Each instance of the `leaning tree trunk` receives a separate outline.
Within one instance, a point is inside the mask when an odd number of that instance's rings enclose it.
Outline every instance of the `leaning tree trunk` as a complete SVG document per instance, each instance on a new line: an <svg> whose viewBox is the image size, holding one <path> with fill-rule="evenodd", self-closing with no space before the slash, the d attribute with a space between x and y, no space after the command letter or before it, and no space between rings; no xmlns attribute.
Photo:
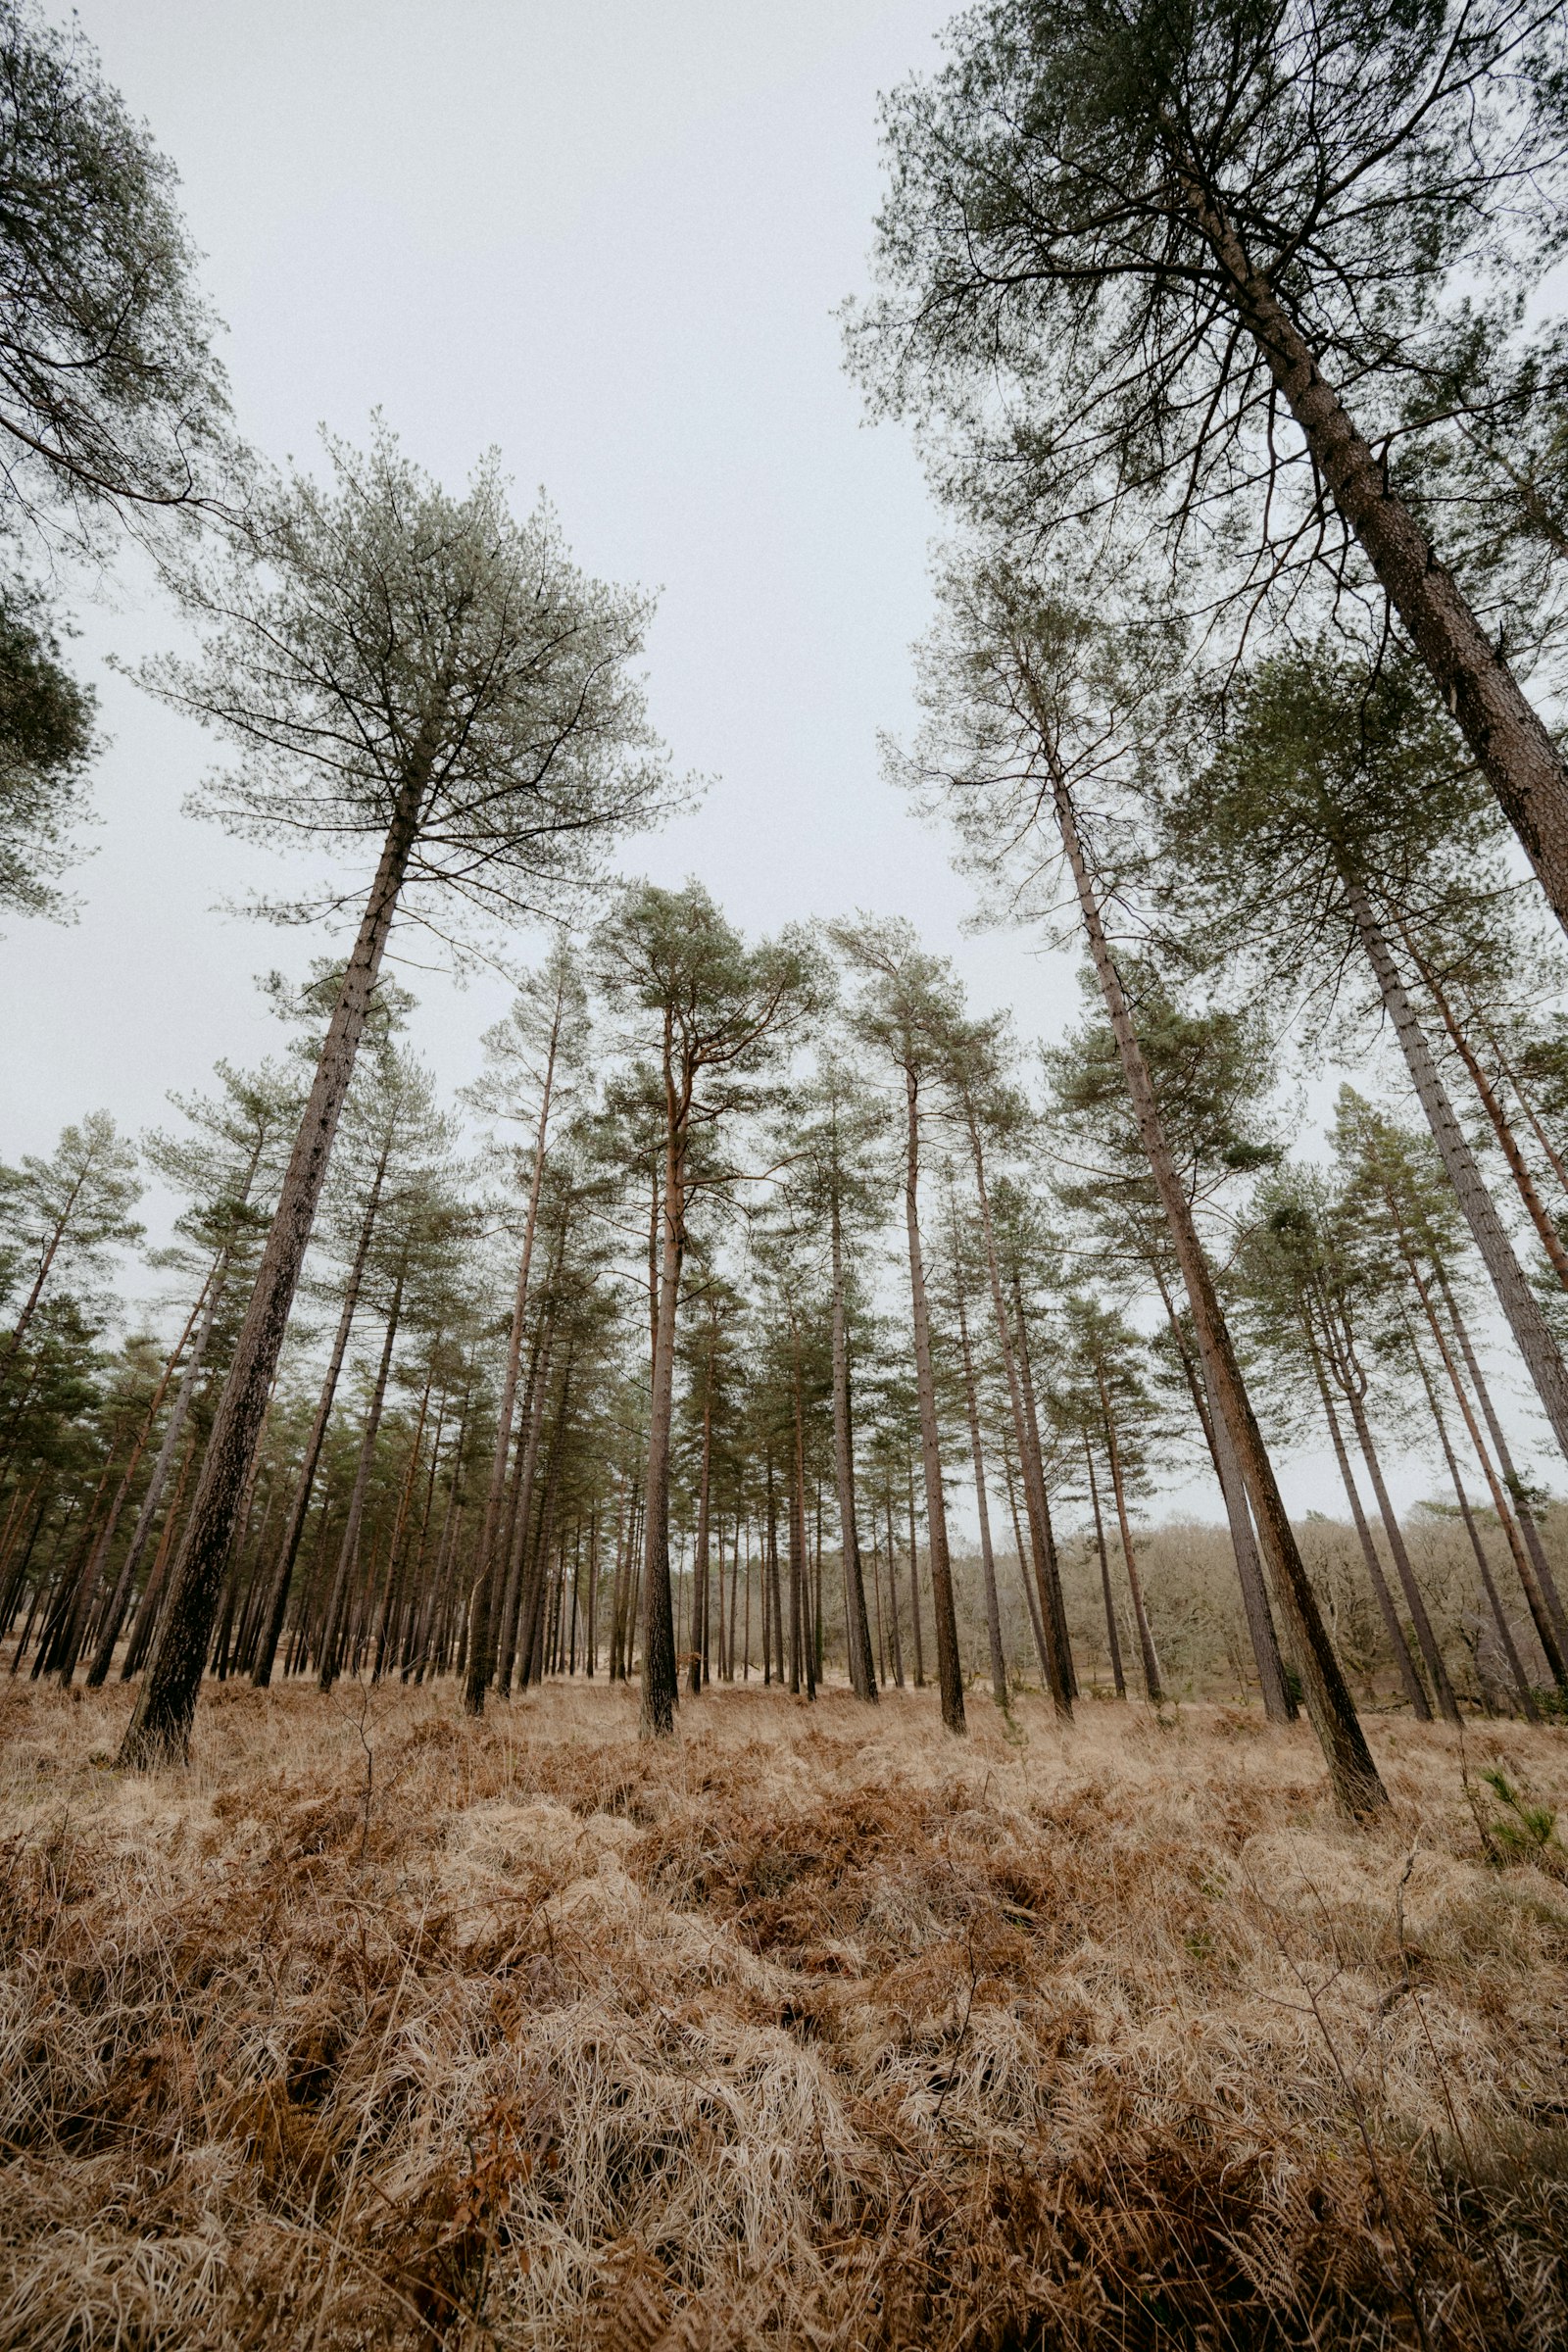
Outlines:
<svg viewBox="0 0 1568 2352"><path fill-rule="evenodd" d="M1388 465L1366 440L1266 276L1255 269L1238 231L1188 157L1177 150L1172 157L1186 189L1190 213L1225 277L1236 315L1256 344L1309 449L1314 466L1376 574L1530 858L1560 922L1568 928L1568 775L1548 730L1409 509L1392 485Z"/></svg>
<svg viewBox="0 0 1568 2352"><path fill-rule="evenodd" d="M1187 1289L1195 1328L1212 1364L1215 1400L1229 1428L1249 1490L1277 1602L1284 1613L1313 1727L1322 1746L1336 1802L1349 1818L1360 1819L1381 1811L1389 1801L1336 1654L1327 1634L1248 1393L1205 1252L1164 1134L1155 1096L1091 887L1070 795L1057 762L1052 759L1054 803L1064 851L1079 900L1087 939L1121 1061L1130 1099Z"/></svg>
<svg viewBox="0 0 1568 2352"><path fill-rule="evenodd" d="M185 1760L213 1622L249 1464L259 1439L358 1047L414 844L433 754L421 744L411 761L326 1034L249 1306L219 1405L148 1670L119 1754L122 1767Z"/></svg>
<svg viewBox="0 0 1568 2352"><path fill-rule="evenodd" d="M1412 1008L1360 877L1347 870L1344 882L1358 934L1447 1175L1560 1447L1568 1456L1568 1370L1457 1120L1426 1038Z"/></svg>
<svg viewBox="0 0 1568 2352"><path fill-rule="evenodd" d="M950 1731L959 1735L966 1730L963 1692L949 1552L931 1340L918 1219L919 1123L917 1083L912 1068L906 1068L906 1219L911 1287L916 1377L941 1704L944 1723Z"/></svg>
<svg viewBox="0 0 1568 2352"><path fill-rule="evenodd" d="M858 1697L874 1703L878 1697L858 1529L855 1489L852 1408L840 1201L835 1184L830 1205L832 1302L832 1399L835 1478L840 1518L846 1603L848 1663L853 1690Z"/></svg>

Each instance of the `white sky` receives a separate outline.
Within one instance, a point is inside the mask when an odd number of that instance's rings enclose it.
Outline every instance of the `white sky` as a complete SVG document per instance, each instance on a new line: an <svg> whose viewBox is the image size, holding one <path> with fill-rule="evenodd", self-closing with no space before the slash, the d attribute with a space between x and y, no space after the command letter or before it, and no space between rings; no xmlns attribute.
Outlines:
<svg viewBox="0 0 1568 2352"><path fill-rule="evenodd" d="M926 622L926 551L939 526L904 434L867 426L842 367L834 306L862 284L879 181L876 94L930 62L949 0L576 0L566 9L530 0L319 0L245 8L200 0L78 0L107 73L180 170L186 216L221 317L240 426L269 456L311 458L318 422L358 439L377 405L416 459L450 483L498 444L526 506L542 483L578 560L600 574L662 589L650 659L654 713L678 764L715 777L703 808L624 855L623 865L671 882L695 871L748 932L858 906L906 915L963 970L977 1004L1012 1004L1026 1036L1054 1031L1078 1009L1070 965L1012 935L963 936L972 891L950 872L945 846L878 777L876 734L909 727L910 644ZM318 941L248 927L214 903L280 880L275 862L179 812L210 747L102 665L171 641L174 618L128 588L84 612L75 662L98 680L110 745L97 776L97 855L76 879L83 911L74 929L18 923L0 947L0 988L15 1010L0 1035L1 1154L50 1149L64 1120L103 1105L132 1132L164 1116L167 1090L202 1085L216 1056L250 1062L279 1042L250 977L272 962L298 969ZM422 1001L415 1037L451 1091L474 1072L479 1033L504 1008L501 985L411 977ZM1285 1470L1292 1507L1339 1508L1328 1462L1306 1457ZM1396 1481L1402 1497L1436 1490L1432 1471L1411 1463Z"/></svg>

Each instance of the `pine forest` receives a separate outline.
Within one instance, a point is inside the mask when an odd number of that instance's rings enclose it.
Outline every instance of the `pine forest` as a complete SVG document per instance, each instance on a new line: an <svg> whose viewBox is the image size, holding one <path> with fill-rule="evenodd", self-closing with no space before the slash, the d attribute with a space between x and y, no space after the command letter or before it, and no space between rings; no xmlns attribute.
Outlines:
<svg viewBox="0 0 1568 2352"><path fill-rule="evenodd" d="M281 23L0 0L0 912L19 1042L71 953L81 974L0 1135L0 2334L13 2347L581 2347L583 2352L1561 2346L1568 2334L1568 10L1563 0L985 0L962 15L594 8L324 11L307 53L349 39L371 114L421 107L419 57L456 61L446 157L470 194L513 167L460 119L521 59L557 138L656 149L661 99L633 63L667 40L807 75L693 142L809 138L786 205L761 162L743 216L848 207L818 399L849 403L823 511L883 447L908 471L917 630L847 772L786 808L705 768L661 679L690 548L722 541L783 703L815 697L738 492L682 516L648 453L647 511L675 536L659 593L579 550L619 544L518 446L436 466L397 411L428 370L484 418L486 368L421 328L415 256L371 414L348 407L295 457L270 447L210 286L244 283L146 88L156 19L178 122L231 61L235 137L329 158L338 132ZM157 1043L106 1092L93 1012L142 986L102 898L163 778L138 744L190 760L182 828L249 902L209 915L197 867L160 851ZM669 255L658 351L750 331ZM850 602L883 557L812 556L836 662L874 661ZM516 361L588 397L595 363L518 316ZM449 217L504 314L506 210ZM319 371L317 308L273 297L280 370ZM180 977L201 924L242 994ZM655 367L635 414L697 434ZM691 206L723 215L723 171L694 160ZM239 98L264 51L283 115Z"/></svg>

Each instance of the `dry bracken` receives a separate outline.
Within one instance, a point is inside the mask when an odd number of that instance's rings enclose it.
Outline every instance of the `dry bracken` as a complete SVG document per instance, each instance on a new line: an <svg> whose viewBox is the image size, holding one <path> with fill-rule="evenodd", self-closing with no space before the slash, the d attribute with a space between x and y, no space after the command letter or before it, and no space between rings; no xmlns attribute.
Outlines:
<svg viewBox="0 0 1568 2352"><path fill-rule="evenodd" d="M9 2346L577 2346L618 2352L757 2346L1555 2345L1568 2326L1568 1886L1551 1819L1568 1797L1562 1735L1513 1726L1380 1727L1374 1744L1396 1802L1387 1827L1357 1838L1333 1820L1310 1734L1267 1730L1255 1710L1088 1706L1065 1733L1037 1700L947 1739L931 1693L889 1693L874 1718L837 1690L811 1708L755 1689L705 1694L666 1748L638 1743L634 1690L549 1687L474 1725L450 1688L346 1695L208 1688L190 1773L129 1777L111 1769L126 1699L27 1690L3 1700L0 2341Z"/></svg>

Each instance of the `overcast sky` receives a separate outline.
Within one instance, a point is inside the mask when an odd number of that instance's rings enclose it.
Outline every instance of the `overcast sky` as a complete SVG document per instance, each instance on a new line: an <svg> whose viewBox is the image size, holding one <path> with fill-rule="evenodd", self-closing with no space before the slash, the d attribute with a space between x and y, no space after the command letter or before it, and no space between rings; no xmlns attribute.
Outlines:
<svg viewBox="0 0 1568 2352"><path fill-rule="evenodd" d="M843 368L834 307L862 285L878 188L877 94L930 62L948 0L571 0L374 1L214 7L209 0L80 0L79 18L115 82L180 171L186 215L220 314L240 426L267 455L311 460L319 423L356 439L377 406L416 459L453 485L494 444L516 479L519 506L546 488L575 556L595 573L662 590L650 660L653 710L677 764L714 779L700 810L624 854L623 865L672 882L695 871L748 932L858 906L906 914L960 966L979 1004L1012 1004L1026 1035L1055 1032L1077 1007L1070 964L1014 935L964 935L972 889L950 872L945 846L878 776L877 734L909 727L910 647L927 620L926 555L939 526L904 433L866 425ZM78 878L82 919L72 929L18 923L0 947L5 1156L51 1147L64 1120L103 1105L133 1131L161 1117L168 1089L199 1086L220 1054L244 1063L278 1044L251 979L272 962L299 969L319 939L257 929L218 910L218 902L283 879L268 856L182 816L179 804L212 752L202 735L103 666L172 641L175 619L125 582L114 602L85 607L74 661L97 679L110 745L98 770L96 855ZM422 1001L416 1038L451 1090L475 1070L479 1031L503 1009L500 986L409 975ZM1335 1508L1314 1460L1288 1474L1292 1504ZM1431 1491L1431 1473L1409 1468L1407 1492Z"/></svg>
<svg viewBox="0 0 1568 2352"><path fill-rule="evenodd" d="M971 893L950 873L945 846L879 778L877 731L907 725L911 644L925 623L927 548L937 526L905 435L863 425L832 311L862 279L877 190L876 94L929 57L942 1L801 0L790 8L687 0L353 5L217 8L190 0L87 0L80 17L113 78L180 170L186 213L220 316L240 424L268 456L313 459L318 424L361 437L375 406L433 473L457 484L487 446L499 446L524 507L545 487L574 553L594 572L661 590L650 659L653 710L677 764L713 779L700 811L623 854L625 865L674 881L695 870L749 932L858 905L909 914L933 943L957 954L983 1001L1015 1000L1028 1026L1050 1025L1071 980L1059 960L1043 971L1022 941L959 937ZM307 945L212 911L216 900L279 878L273 860L181 815L179 802L212 751L200 732L108 675L100 686L112 745L98 775L99 831L74 931L21 926L3 952L30 1014L5 1042L16 1146L45 1147L65 1117L99 1102L136 1126L224 1052L241 1059L272 1040L249 975ZM419 981L420 1042L452 1084L466 1078L500 997ZM173 615L128 600L84 615L83 666L171 637Z"/></svg>

